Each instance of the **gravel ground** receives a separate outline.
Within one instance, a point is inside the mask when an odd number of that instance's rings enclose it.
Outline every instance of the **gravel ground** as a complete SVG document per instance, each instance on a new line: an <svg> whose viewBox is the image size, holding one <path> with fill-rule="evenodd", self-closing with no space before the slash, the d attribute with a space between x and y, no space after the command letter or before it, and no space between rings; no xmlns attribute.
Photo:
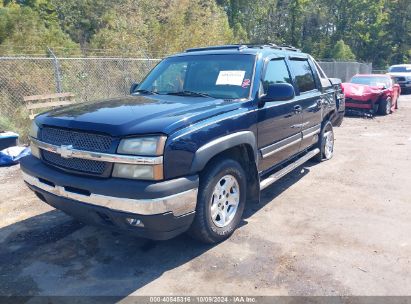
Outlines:
<svg viewBox="0 0 411 304"><path fill-rule="evenodd" d="M356 117L345 118L342 128L336 129L336 154L331 161L318 164L308 163L263 191L261 204L247 207L242 225L229 240L215 246L202 245L183 235L169 241L157 242L135 238L81 224L38 200L23 184L18 166L0 169L0 295L108 295L120 298L129 295L325 295L411 295L411 95L401 97L399 110L391 116L368 119Z"/></svg>

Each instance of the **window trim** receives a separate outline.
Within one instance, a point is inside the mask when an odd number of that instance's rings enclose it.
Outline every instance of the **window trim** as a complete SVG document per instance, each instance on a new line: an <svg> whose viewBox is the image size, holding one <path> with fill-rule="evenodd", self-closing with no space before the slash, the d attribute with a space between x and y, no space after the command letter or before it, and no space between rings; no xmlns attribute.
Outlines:
<svg viewBox="0 0 411 304"><path fill-rule="evenodd" d="M318 62L311 56L309 56L309 61L312 66L316 71L317 72L317 76L316 78L318 82L317 86L319 89L319 90L323 92L333 86L330 80Z"/></svg>
<svg viewBox="0 0 411 304"><path fill-rule="evenodd" d="M291 83L290 83L294 88L295 90L295 85L292 72L285 56L272 55L267 57L266 57L264 61L264 64L260 79L260 84L259 84L262 88L264 79L265 78L268 66L268 65L271 61L278 60L282 60L284 63L288 72L290 79ZM264 91L263 94L259 94L259 98L264 95Z"/></svg>
<svg viewBox="0 0 411 304"><path fill-rule="evenodd" d="M292 72L292 77L297 97L298 96L304 95L316 92L320 92L319 88L318 87L318 83L312 67L311 65L308 57L290 56L289 55L288 61L290 69ZM314 89L309 90L307 91L301 92L296 79L296 75L295 71L292 66L292 61L302 61L307 62L310 68L314 83Z"/></svg>

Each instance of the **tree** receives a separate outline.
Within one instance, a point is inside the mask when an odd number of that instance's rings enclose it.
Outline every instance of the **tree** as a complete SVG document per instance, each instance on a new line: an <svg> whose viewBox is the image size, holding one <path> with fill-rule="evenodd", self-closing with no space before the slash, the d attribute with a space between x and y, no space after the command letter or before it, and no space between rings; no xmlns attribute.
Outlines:
<svg viewBox="0 0 411 304"><path fill-rule="evenodd" d="M56 14L57 13L60 26L62 30L70 36L73 41L80 44L82 48L87 48L90 41L97 32L106 25L104 17L108 11L112 10L113 5L111 1L107 0L50 0L54 6ZM123 1L116 1L120 6Z"/></svg>
<svg viewBox="0 0 411 304"><path fill-rule="evenodd" d="M79 53L79 44L83 53L137 56L143 55L160 57L166 54L180 51L187 47L211 45L226 43L245 43L264 44L271 43L293 45L319 58L329 58L335 56L373 62L374 66L384 69L388 64L407 62L411 59L409 51L411 47L411 0L201 0L116 0L0 0L0 51L7 49L9 53L21 53L40 48L43 53L46 45L65 50L72 49ZM347 46L352 50L348 53Z"/></svg>
<svg viewBox="0 0 411 304"><path fill-rule="evenodd" d="M92 48L104 48L116 50L122 54L140 53L141 55L147 55L159 57L172 53L178 52L190 47L229 43L233 42L233 33L228 23L227 17L222 9L212 0L183 0L154 2L147 0L126 0L122 5L114 8L104 16L105 26L95 34L91 42Z"/></svg>
<svg viewBox="0 0 411 304"><path fill-rule="evenodd" d="M333 59L342 60L354 60L355 58L355 56L351 50L351 49L343 40L339 40L336 44L332 51L332 57Z"/></svg>
<svg viewBox="0 0 411 304"><path fill-rule="evenodd" d="M387 8L389 16L389 21L387 27L387 31L388 41L390 41L391 51L391 63L405 63L411 61L411 1L407 0L391 0L388 5Z"/></svg>
<svg viewBox="0 0 411 304"><path fill-rule="evenodd" d="M60 49L63 53L72 53L78 52L79 48L67 35L63 33L57 23L50 20L44 21L35 10L27 6L21 6L15 3L11 3L3 7L0 7L0 52L10 54L34 53L37 54L47 52L47 47L56 48Z"/></svg>

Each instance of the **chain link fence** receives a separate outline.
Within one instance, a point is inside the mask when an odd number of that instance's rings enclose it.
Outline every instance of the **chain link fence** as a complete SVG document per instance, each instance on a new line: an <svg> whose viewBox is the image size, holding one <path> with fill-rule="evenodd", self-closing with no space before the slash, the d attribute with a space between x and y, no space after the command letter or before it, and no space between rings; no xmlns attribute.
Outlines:
<svg viewBox="0 0 411 304"><path fill-rule="evenodd" d="M76 101L86 101L127 95L133 82L138 82L158 63L160 59L130 58L106 58L102 57L76 58L36 57L0 57L0 129L10 129L22 133L23 141L29 124L28 114L23 101L24 96L48 94L52 93L69 92L74 93Z"/></svg>
<svg viewBox="0 0 411 304"><path fill-rule="evenodd" d="M368 74L372 73L372 63L347 62L340 61L336 61L328 60L330 61L323 60L319 62L319 63L322 68L328 77L334 78L338 78L345 82L349 81L354 75L359 74Z"/></svg>

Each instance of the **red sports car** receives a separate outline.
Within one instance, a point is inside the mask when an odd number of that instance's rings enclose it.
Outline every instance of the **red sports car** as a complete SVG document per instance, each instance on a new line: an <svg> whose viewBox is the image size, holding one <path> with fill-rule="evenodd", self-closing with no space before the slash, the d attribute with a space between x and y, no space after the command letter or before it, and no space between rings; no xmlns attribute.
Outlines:
<svg viewBox="0 0 411 304"><path fill-rule="evenodd" d="M363 111L367 112L373 115L377 113L384 115L389 114L398 108L398 99L401 92L401 88L390 75L378 74L358 74L353 77L350 82L341 84L346 98L346 108L348 113L352 111L356 112Z"/></svg>

